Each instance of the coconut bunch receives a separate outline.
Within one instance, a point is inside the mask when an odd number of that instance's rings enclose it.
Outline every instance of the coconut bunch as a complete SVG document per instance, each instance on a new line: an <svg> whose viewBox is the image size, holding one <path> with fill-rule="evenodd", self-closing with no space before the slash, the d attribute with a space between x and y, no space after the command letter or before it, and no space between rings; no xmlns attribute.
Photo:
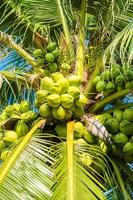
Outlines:
<svg viewBox="0 0 133 200"><path fill-rule="evenodd" d="M37 115L34 111L30 110L30 107L28 102L27 101L23 101L19 104L14 103L16 104L6 106L2 113L0 115L0 160L3 160L10 151L15 144L23 137L27 134L31 127L34 120L36 119Z"/></svg>
<svg viewBox="0 0 133 200"><path fill-rule="evenodd" d="M58 68L58 58L60 53L59 50L58 46L56 42L49 42L45 48L43 49L35 49L33 52L33 56L35 57L37 65L37 67L44 69L45 69L50 72L56 72Z"/></svg>
<svg viewBox="0 0 133 200"><path fill-rule="evenodd" d="M36 93L36 98L35 103L39 110L40 117L41 116L45 118L53 118L56 120L67 121L71 119L72 117L79 118L83 116L84 114L84 106L88 103L88 99L83 95L80 88L81 84L81 79L80 77L76 75L72 75L66 78L61 73L57 72L56 73L52 73L50 77L45 77L41 79L40 88Z"/></svg>
<svg viewBox="0 0 133 200"><path fill-rule="evenodd" d="M110 134L112 142L112 155L123 159L127 162L133 162L133 108L127 108L123 110L119 109L115 109L112 114L107 113L103 115L106 117L104 124L104 125Z"/></svg>
<svg viewBox="0 0 133 200"><path fill-rule="evenodd" d="M112 64L112 67L106 66L105 71L95 77L93 81L93 83L95 87L97 92L102 92L104 97L114 93L122 90L126 88L133 88L133 68L125 66L121 66L117 64Z"/></svg>

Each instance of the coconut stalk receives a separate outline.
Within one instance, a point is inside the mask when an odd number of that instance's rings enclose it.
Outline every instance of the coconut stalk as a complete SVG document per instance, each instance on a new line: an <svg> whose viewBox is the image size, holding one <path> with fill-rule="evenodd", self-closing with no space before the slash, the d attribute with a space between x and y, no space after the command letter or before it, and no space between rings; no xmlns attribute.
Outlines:
<svg viewBox="0 0 133 200"><path fill-rule="evenodd" d="M106 105L114 100L116 100L116 99L126 95L132 92L132 90L130 89L127 89L120 91L113 94L99 101L94 105L89 108L89 112L92 113L98 112L100 110Z"/></svg>
<svg viewBox="0 0 133 200"><path fill-rule="evenodd" d="M73 45L72 47L72 42L69 29L67 24L65 16L62 8L61 1L59 0L57 0L58 9L61 21L63 27L63 31L64 33L67 46L67 47L69 50L70 54L70 58L73 59L74 54Z"/></svg>
<svg viewBox="0 0 133 200"><path fill-rule="evenodd" d="M36 63L35 59L22 48L22 47L15 43L15 42L10 35L7 34L3 32L0 32L0 41L4 43L11 48L18 52L18 54L24 58L31 66L36 67Z"/></svg>
<svg viewBox="0 0 133 200"><path fill-rule="evenodd" d="M112 112L116 109L124 109L128 108L133 107L133 103L125 103L127 104L122 104L117 106L117 107L106 110L102 112L102 114L105 113L114 113Z"/></svg>
<svg viewBox="0 0 133 200"><path fill-rule="evenodd" d="M100 59L95 68L89 79L84 91L84 95L88 97L92 94L95 88L93 84L93 79L97 76L100 71L102 67L102 63L103 63L101 59Z"/></svg>
<svg viewBox="0 0 133 200"><path fill-rule="evenodd" d="M84 69L84 63L85 59L84 52L85 45L84 47L85 35L85 25L86 9L86 0L82 0L81 7L81 9L79 19L79 30L78 37L79 39L77 47L76 57L75 72L78 75L82 78L83 81Z"/></svg>

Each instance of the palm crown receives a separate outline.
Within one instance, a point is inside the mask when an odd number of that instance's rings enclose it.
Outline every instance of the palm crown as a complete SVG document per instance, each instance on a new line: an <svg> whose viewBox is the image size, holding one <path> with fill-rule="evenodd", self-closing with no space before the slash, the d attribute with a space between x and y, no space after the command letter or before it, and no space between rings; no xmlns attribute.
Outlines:
<svg viewBox="0 0 133 200"><path fill-rule="evenodd" d="M4 200L9 199L44 199L63 200L67 199L72 200L81 199L85 200L92 199L132 199L132 175L133 148L132 139L133 115L132 102L133 74L132 66L133 50L133 40L132 1L123 0L111 1L66 0L62 1L58 0L23 0L19 1L11 0L7 0L0 3L0 11L1 17L0 24L1 60L7 59L3 70L0 71L0 77L1 97L0 102L1 106L0 125L0 151L1 155L0 174L0 199ZM123 104L123 96L127 101Z"/></svg>

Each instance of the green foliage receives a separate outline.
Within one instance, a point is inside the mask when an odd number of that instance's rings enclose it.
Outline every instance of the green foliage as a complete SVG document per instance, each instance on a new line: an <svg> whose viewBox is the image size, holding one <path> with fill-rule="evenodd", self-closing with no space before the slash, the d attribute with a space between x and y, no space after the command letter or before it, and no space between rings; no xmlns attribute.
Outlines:
<svg viewBox="0 0 133 200"><path fill-rule="evenodd" d="M0 182L4 176L0 189L0 198L5 199L19 199L23 198L36 199L63 199L76 199L107 199L103 193L107 189L103 186L111 187L113 191L112 198L117 199L121 198L130 199L127 190L131 194L132 187L129 181L123 181L123 170L121 175L117 164L106 156L106 152L111 151L112 155L125 160L125 162L132 162L132 136L132 110L128 108L123 112L118 109L114 111L113 116L104 116L105 124L109 132L115 134L111 139L113 140L112 151L109 148L105 141L100 140L91 133L79 122L75 123L74 135L82 137L92 145L88 145L82 138L80 141L73 141L71 131L67 129L65 124L55 124L51 120L51 116L58 120L63 120L78 119L80 121L84 114L88 114L88 111L93 113L99 111L107 104L127 94L131 91L133 78L132 63L133 47L132 43L133 39L132 6L131 0L101 1L52 0L25 0L21 1L11 0L1 0L0 5L0 36L2 57L6 56L13 48L35 69L27 70L27 73L22 73L22 70L16 70L14 66L10 67L9 72L1 72L0 81L0 92L1 96L0 103L3 107L8 104L9 99L13 102L20 102L24 99L34 102L34 96L33 87L36 91L36 107L39 107L39 114L34 112L29 110L29 102L23 101L20 105L19 111L13 106L8 106L4 112L0 115L0 119L5 122L9 117L17 120L16 127L16 132L7 131L3 133L0 139L0 144L1 158L6 161L2 165L0 171ZM49 134L37 132L35 136L29 138L23 147L18 144L12 152L8 147L15 147L8 144L17 141L17 137L22 136L25 138L19 143L22 144L26 141L28 134L29 127L40 113L40 117L48 118L48 127L56 131L58 138ZM106 97L96 103L97 97L97 91ZM82 93L86 87L85 94L92 97L88 100ZM97 140L100 147L93 145ZM89 41L89 45L84 44L85 39ZM24 91L28 90L27 95L22 95ZM49 78L51 71L55 73ZM69 71L71 74L68 79L65 76L69 75ZM99 130L98 137L103 130ZM95 104L89 107L92 101ZM30 54L36 58L36 62ZM60 69L62 73L56 71ZM41 83L40 91L38 89ZM65 137L63 140L59 137Z"/></svg>

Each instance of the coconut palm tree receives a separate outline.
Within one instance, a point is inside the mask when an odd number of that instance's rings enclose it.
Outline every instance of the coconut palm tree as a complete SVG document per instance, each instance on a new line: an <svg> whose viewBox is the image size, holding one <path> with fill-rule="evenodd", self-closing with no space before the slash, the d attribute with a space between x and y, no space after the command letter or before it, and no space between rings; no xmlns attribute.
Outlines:
<svg viewBox="0 0 133 200"><path fill-rule="evenodd" d="M111 72L112 64L116 63L126 67L132 66L133 50L133 12L132 8L133 4L131 0L102 1L76 0L23 0L19 1L13 0L1 0L0 5L0 50L1 61L8 57L4 66L4 70L0 71L0 77L1 97L0 101L1 107L1 111L5 109L8 104L19 103L24 99L29 100L32 110L38 113L34 103L35 99L35 93L39 89L41 79L46 76L50 76L50 70L39 65L37 60L33 53L34 49L39 49L44 52L50 41L56 41L60 50L60 54L58 59L59 71L67 78L70 74L74 74L81 78L82 85L80 89L84 95L88 98L88 103L84 108L85 114L78 121L84 121L92 137L96 138L97 143L89 144L81 140L75 140L74 135L74 131L75 117L67 121L67 136L65 137L55 135L54 124L60 124L64 122L56 122L44 117L40 117L36 118L27 134L18 140L12 145L0 167L0 199L4 200L29 199L75 200L102 199L132 199L133 184L132 177L132 165L125 161L120 154L116 157L110 153L112 146L109 133L103 125L104 113L112 113L114 108L109 104L116 101L115 108L123 109L133 106L133 102L127 102L131 99L132 88L130 87L107 95L97 92L93 80L102 72L106 71L106 65ZM13 129L16 122L14 118L10 118L1 125L5 129ZM118 100L127 95L128 100L124 104ZM66 64L71 68L67 69Z"/></svg>

